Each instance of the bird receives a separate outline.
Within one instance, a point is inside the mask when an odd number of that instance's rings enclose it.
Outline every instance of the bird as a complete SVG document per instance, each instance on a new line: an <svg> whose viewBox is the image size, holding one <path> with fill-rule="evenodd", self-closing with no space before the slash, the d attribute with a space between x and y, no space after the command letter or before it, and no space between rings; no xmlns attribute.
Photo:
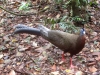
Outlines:
<svg viewBox="0 0 100 75"><path fill-rule="evenodd" d="M72 61L73 54L74 55L78 54L84 47L85 45L86 36L85 38L85 29L84 28L80 29L80 33L78 35L74 34L72 34L58 30L52 30L42 25L38 25L38 27L36 28L31 27L21 24L16 25L14 26L15 30L14 29L13 34L27 33L28 34L36 35L40 36L48 41L63 51L62 58L63 62L65 59L64 54L68 52L69 54L70 52L70 67L73 68L74 67Z"/></svg>

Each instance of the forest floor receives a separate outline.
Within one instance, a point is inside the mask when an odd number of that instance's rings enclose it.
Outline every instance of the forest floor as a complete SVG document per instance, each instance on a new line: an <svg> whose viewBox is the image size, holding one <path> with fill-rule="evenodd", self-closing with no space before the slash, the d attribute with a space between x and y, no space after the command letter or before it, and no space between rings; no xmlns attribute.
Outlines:
<svg viewBox="0 0 100 75"><path fill-rule="evenodd" d="M87 38L85 46L81 52L74 56L73 57L73 63L75 66L74 70L69 68L70 62L70 58L67 53L65 54L66 60L65 62L61 63L61 57L62 51L56 47L54 46L49 42L40 37L33 35L26 34L22 34L11 36L9 35L14 31L13 27L18 24L24 24L26 25L35 27L39 25L40 24L44 25L43 18L48 17L48 16L47 14L43 13L31 15L23 16L14 15L5 11L1 9L0 10L0 75L100 75L100 7L99 10L96 10L92 9L93 16L91 18L91 22L90 22L85 26L86 34L86 38ZM0 4L0 5L11 12L15 12L18 14L19 14L18 7L17 9L18 2L19 0L12 0L12 2L7 4L8 5L3 5L1 1ZM37 13L37 9L35 7L34 9L29 12ZM61 15L58 13L54 16L54 15L52 16L52 13L48 15L54 17ZM37 2L33 1L34 4ZM10 0L8 0L9 3Z"/></svg>

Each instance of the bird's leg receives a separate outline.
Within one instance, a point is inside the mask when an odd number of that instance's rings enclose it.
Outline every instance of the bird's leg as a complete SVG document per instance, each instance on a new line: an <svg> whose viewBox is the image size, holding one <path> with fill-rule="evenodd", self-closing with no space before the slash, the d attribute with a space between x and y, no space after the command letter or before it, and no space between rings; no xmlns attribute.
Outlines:
<svg viewBox="0 0 100 75"><path fill-rule="evenodd" d="M62 61L65 62L64 52L63 51L62 57Z"/></svg>
<svg viewBox="0 0 100 75"><path fill-rule="evenodd" d="M72 56L70 59L70 68L73 69L75 67L72 62Z"/></svg>

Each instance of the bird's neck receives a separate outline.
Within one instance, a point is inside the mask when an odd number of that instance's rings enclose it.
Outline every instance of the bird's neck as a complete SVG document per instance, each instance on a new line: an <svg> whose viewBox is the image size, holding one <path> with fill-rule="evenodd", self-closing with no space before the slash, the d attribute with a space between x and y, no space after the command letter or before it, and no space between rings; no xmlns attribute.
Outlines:
<svg viewBox="0 0 100 75"><path fill-rule="evenodd" d="M84 35L83 35L79 36L79 38L77 40L77 47L78 49L82 49L83 48L85 44L85 40L86 40Z"/></svg>

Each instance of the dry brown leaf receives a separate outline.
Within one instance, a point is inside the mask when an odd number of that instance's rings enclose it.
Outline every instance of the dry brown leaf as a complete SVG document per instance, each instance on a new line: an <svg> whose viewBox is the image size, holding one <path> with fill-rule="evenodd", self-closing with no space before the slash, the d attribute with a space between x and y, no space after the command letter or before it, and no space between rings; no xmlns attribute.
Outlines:
<svg viewBox="0 0 100 75"><path fill-rule="evenodd" d="M55 64L51 67L52 71L56 71L57 69L56 65Z"/></svg>
<svg viewBox="0 0 100 75"><path fill-rule="evenodd" d="M4 41L9 42L10 40L10 39L7 35L3 37Z"/></svg>
<svg viewBox="0 0 100 75"><path fill-rule="evenodd" d="M18 52L17 50L16 56L23 56L23 53L22 52Z"/></svg>
<svg viewBox="0 0 100 75"><path fill-rule="evenodd" d="M0 9L0 12L1 14L3 10Z"/></svg>
<svg viewBox="0 0 100 75"><path fill-rule="evenodd" d="M83 51L88 51L89 49L85 47L84 46Z"/></svg>
<svg viewBox="0 0 100 75"><path fill-rule="evenodd" d="M91 35L93 36L97 36L97 32L92 32Z"/></svg>
<svg viewBox="0 0 100 75"><path fill-rule="evenodd" d="M74 74L77 75L83 75L82 71L78 71Z"/></svg>
<svg viewBox="0 0 100 75"><path fill-rule="evenodd" d="M92 55L95 56L99 56L100 54L100 52L93 52Z"/></svg>
<svg viewBox="0 0 100 75"><path fill-rule="evenodd" d="M43 10L47 10L50 6L48 5L46 6L45 6Z"/></svg>
<svg viewBox="0 0 100 75"><path fill-rule="evenodd" d="M24 51L30 48L28 47L23 46L25 45L19 45L18 47L20 52Z"/></svg>
<svg viewBox="0 0 100 75"><path fill-rule="evenodd" d="M3 62L6 64L10 63L12 60L8 59L7 59Z"/></svg>
<svg viewBox="0 0 100 75"><path fill-rule="evenodd" d="M61 65L59 68L61 69L59 70L65 70L66 68L65 67Z"/></svg>
<svg viewBox="0 0 100 75"><path fill-rule="evenodd" d="M37 42L33 41L32 46L37 47L38 47Z"/></svg>
<svg viewBox="0 0 100 75"><path fill-rule="evenodd" d="M93 73L97 71L97 67L96 69L93 65L92 67L89 67L89 71Z"/></svg>
<svg viewBox="0 0 100 75"><path fill-rule="evenodd" d="M22 48L18 50L21 52L27 50L27 48Z"/></svg>
<svg viewBox="0 0 100 75"><path fill-rule="evenodd" d="M56 72L51 72L51 74L56 75L60 75L59 72L60 71L54 71Z"/></svg>
<svg viewBox="0 0 100 75"><path fill-rule="evenodd" d="M52 48L52 44L50 43L47 44L47 45L43 47L45 50L50 48L51 46Z"/></svg>
<svg viewBox="0 0 100 75"><path fill-rule="evenodd" d="M13 70L12 69L8 75L16 75L15 71Z"/></svg>
<svg viewBox="0 0 100 75"><path fill-rule="evenodd" d="M28 34L22 33L24 34L20 34L20 35L23 39L27 38Z"/></svg>
<svg viewBox="0 0 100 75"><path fill-rule="evenodd" d="M41 53L46 50L42 47L38 47L40 48L37 48L34 50Z"/></svg>
<svg viewBox="0 0 100 75"><path fill-rule="evenodd" d="M95 59L93 58L89 58L87 59L88 63L87 65L90 66L97 64L96 63Z"/></svg>
<svg viewBox="0 0 100 75"><path fill-rule="evenodd" d="M97 36L93 38L93 40L97 40L99 38Z"/></svg>
<svg viewBox="0 0 100 75"><path fill-rule="evenodd" d="M13 42L13 43L19 40L15 39L12 39L11 42Z"/></svg>
<svg viewBox="0 0 100 75"><path fill-rule="evenodd" d="M2 59L0 59L0 64L3 64L4 62L4 60Z"/></svg>
<svg viewBox="0 0 100 75"><path fill-rule="evenodd" d="M57 14L56 17L57 18L59 19L61 15L62 14Z"/></svg>
<svg viewBox="0 0 100 75"><path fill-rule="evenodd" d="M0 59L3 58L3 54L0 54Z"/></svg>
<svg viewBox="0 0 100 75"><path fill-rule="evenodd" d="M64 62L65 61L60 61L59 64L63 64Z"/></svg>

